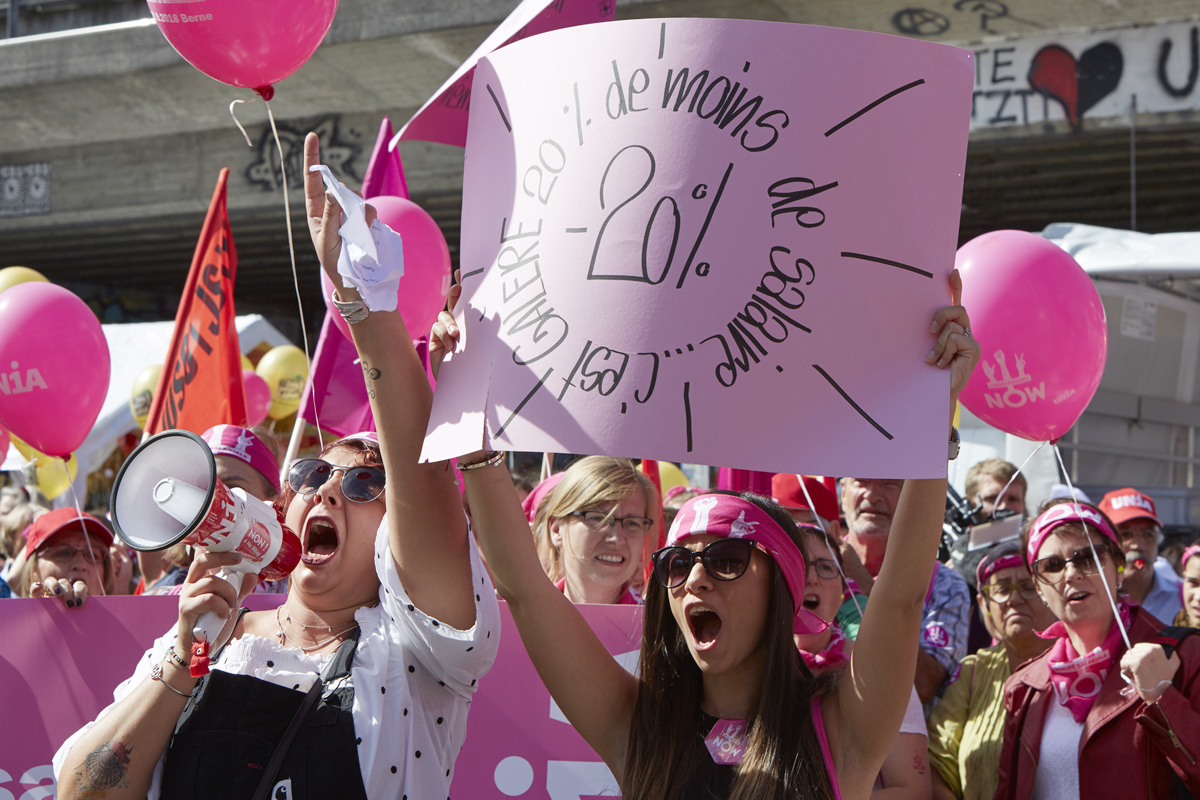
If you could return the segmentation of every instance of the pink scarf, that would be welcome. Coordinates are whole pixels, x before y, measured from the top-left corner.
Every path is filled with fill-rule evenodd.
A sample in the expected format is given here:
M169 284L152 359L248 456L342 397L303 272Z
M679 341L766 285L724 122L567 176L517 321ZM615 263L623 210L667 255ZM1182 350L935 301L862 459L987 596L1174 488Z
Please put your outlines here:
M1049 666L1051 673L1051 680L1060 703L1069 709L1078 724L1085 720L1099 693L1110 669L1123 648L1123 639L1116 625L1121 624L1128 631L1132 621L1128 603L1122 600L1118 605L1119 620L1115 621L1101 646L1084 656L1078 654L1072 644L1064 624L1060 621L1053 624L1045 631L1038 634L1043 639L1057 639L1049 652Z
M814 653L803 650L799 651L805 663L812 672L816 673L835 668L847 662L848 658L845 649L847 638L845 634L836 623L831 623L829 628L832 633L829 643L818 652Z

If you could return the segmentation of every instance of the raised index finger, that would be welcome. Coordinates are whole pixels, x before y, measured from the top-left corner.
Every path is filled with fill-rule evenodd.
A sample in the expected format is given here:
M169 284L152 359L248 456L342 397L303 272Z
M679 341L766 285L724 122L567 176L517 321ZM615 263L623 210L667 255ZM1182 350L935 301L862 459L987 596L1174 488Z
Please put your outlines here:
M304 166L303 173L306 202L306 214L310 217L321 218L324 212L325 194L325 189L322 177L319 173L310 171L310 167L320 163L319 137L313 131L306 135L304 143Z

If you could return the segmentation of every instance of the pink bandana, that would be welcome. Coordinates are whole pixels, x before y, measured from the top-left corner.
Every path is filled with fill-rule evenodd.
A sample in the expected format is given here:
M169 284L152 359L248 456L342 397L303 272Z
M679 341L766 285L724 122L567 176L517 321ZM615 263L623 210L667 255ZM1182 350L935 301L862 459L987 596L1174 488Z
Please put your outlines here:
M1010 555L1005 555L991 561L982 560L977 567L976 573L978 587L983 587L991 575L1001 570L1013 567L1025 567L1025 562L1021 555L1014 553Z
M201 437L208 445L214 455L225 455L234 457L249 465L264 476L276 491L280 491L279 475L280 471L277 458L270 448L250 430L235 425L217 425L204 432Z
M829 629L833 633L829 642L820 652L812 653L804 650L800 651L801 657L812 672L817 673L838 667L848 661L848 657L845 651L847 638L845 634L836 623L831 623Z
M1074 503L1062 503L1052 507L1040 515L1034 522L1030 532L1026 557L1031 568L1043 543L1054 530L1064 524L1082 522L1089 523L1105 537L1119 545L1119 541L1112 528L1100 513L1086 506Z
M806 565L799 547L769 515L756 505L737 496L718 494L708 494L695 497L685 503L678 513L667 537L666 545L671 546L690 536L702 534L751 540L769 554L781 570L794 603L794 632L803 634L819 633L829 625L803 606L804 590L806 579Z
M1049 665L1051 673L1051 680L1060 703L1069 709L1077 723L1083 723L1101 689L1110 669L1122 651L1123 641L1118 624L1128 630L1132 621L1128 603L1122 600L1118 605L1119 619L1115 621L1103 643L1089 654L1081 656L1077 653L1062 622L1056 622L1045 631L1038 634L1043 639L1057 639L1049 652Z
M748 742L748 725L745 719L719 719L705 739L705 743L712 759L715 763L725 765L733 765L740 764L743 759Z

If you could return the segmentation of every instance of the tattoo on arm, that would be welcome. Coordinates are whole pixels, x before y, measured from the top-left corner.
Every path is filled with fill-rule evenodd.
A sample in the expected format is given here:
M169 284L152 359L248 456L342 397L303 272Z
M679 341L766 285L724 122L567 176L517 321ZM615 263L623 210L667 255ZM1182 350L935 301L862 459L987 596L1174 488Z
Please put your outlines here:
M913 757L913 766L916 772L920 774L925 774L927 768L925 760L923 756L918 754Z
M79 779L80 787L85 797L102 797L106 790L114 788L124 788L130 784L127 775L132 749L118 740L101 745L88 754L76 774Z
M375 367L371 367L365 359L360 362L364 375L366 387L368 394L371 399L375 399L374 381L381 377L381 370Z

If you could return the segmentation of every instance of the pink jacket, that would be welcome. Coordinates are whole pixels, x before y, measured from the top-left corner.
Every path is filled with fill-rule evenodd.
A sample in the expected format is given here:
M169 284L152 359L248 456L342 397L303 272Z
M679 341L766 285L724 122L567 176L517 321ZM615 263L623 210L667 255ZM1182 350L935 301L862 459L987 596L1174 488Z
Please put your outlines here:
M1200 793L1200 636L1192 635L1183 641L1178 650L1182 662L1173 683L1156 705L1147 705L1135 694L1125 698L1119 693L1126 685L1115 665L1110 671L1096 701L1085 720L1080 743L1080 798L1120 797L1124 800L1174 798L1177 775L1193 794ZM1057 702L1051 686L1047 653L1022 665L1005 683L1006 720L995 800L1025 800L1032 797L1042 734L1050 703ZM1165 625L1143 610L1137 610L1130 632L1131 643L1152 641Z

